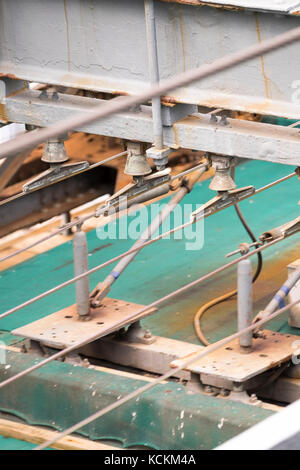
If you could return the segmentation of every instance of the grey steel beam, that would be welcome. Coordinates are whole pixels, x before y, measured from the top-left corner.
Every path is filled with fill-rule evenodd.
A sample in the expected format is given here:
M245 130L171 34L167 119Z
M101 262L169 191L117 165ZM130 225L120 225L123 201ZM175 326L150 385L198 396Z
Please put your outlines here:
M145 90L150 82L147 60L147 44L143 0L103 0L93 3L76 0L69 1L1 0L0 5L0 29L1 33L0 74L31 81L113 93L135 94ZM292 29L300 24L298 1L286 0L235 0L203 1L183 0L179 3L155 2L160 77L161 81L177 74L212 62L218 58ZM298 44L291 44L283 51L276 51L269 55L258 57L229 71L224 71L214 78L187 85L169 94L168 98L173 102L188 103L294 118L299 112L299 86L300 68ZM225 8L207 8L203 4L217 4ZM252 10L263 10L269 13L260 13ZM228 5L236 7L227 10ZM34 24L31 18L34 10Z
M279 126L257 122L234 119L228 119L226 126L221 120L214 122L209 115L196 113L163 127L165 145L173 149L184 148L237 157L261 160L300 166L300 136L299 129ZM44 127L79 113L87 113L102 102L99 99L60 94L57 101L39 99L40 92L28 90L2 99L2 107L5 111L6 119L13 122L19 122ZM134 110L116 114L110 118L89 124L73 130L115 137L153 143L153 128L151 106L141 106L140 110ZM173 121L169 119L168 124Z

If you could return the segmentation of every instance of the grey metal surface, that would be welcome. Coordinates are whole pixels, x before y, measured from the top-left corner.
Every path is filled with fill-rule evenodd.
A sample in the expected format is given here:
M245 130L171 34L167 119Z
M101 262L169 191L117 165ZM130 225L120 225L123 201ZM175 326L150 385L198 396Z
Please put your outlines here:
M1 33L0 72L23 79L115 93L135 94L145 89L149 83L145 20L143 2L139 0L102 0L97 2L73 0L26 0L2 0L0 6L0 29ZM300 21L297 15L282 16L271 13L244 12L245 7L289 13L291 6L297 7L298 2L236 2L229 4L242 3L242 9L230 10L167 2L156 2L158 48L159 52L159 71L161 79L168 78L182 72L213 61L230 53L298 26ZM292 103L300 75L299 44L292 44L285 49L259 58L196 84L192 84L171 94L171 100L186 103L191 103L290 117L294 117L298 104Z
M146 27L147 47L149 62L149 73L152 86L153 85L159 83L160 78L159 71L158 53L156 29L156 21L154 4L154 0L144 0ZM154 97L152 101L153 129L154 137L154 146L159 149L163 149L163 129L162 120L161 97Z
M74 276L77 276L87 271L88 271L88 251L87 240L85 232L81 228L80 224L73 236L73 250L74 272ZM89 317L90 310L89 305L89 295L90 291L89 284L89 277L87 276L82 279L78 280L75 284L76 300L76 305L77 313L83 320L83 317Z
M170 363L184 355L192 354L205 349L201 346L189 343L159 336L155 336L155 341L151 344L134 343L128 341L125 334L123 338L121 335L112 336L112 335L89 344L79 350L82 355L104 360L117 364L132 367L150 372L161 374L166 372L170 367ZM191 373L183 370L176 376L186 380L191 380Z
M124 327L133 322L131 321L126 322L126 318L138 311L144 306L141 305L116 299L105 298L100 308L94 309L91 315L90 320L83 323L78 317L77 305L75 304L45 317L14 330L13 334L31 339L42 343L56 349L62 349L67 347L71 347L75 344L88 340L91 335L95 335L104 336L104 332L108 329L114 330L115 324L124 320ZM157 310L154 308L148 308L148 314L152 314Z
M228 119L228 125L224 126L220 120L212 121L210 116L198 113L177 121L172 125L164 127L164 143L172 148L186 148L237 157L263 160L294 165L300 165L300 129L282 127L258 122L233 119ZM39 100L40 92L31 90L3 99L6 118L12 121L28 123L43 127L54 123L59 120L69 118L78 113L87 113L101 103L101 100L63 94L58 94L58 101L47 100ZM80 127L74 130L152 143L153 139L153 132L151 106L141 106L141 111L129 111L116 114L112 117ZM300 120L300 107L297 116ZM171 120L171 114L167 115Z
M234 340L202 359L193 361L186 369L196 374L202 374L209 375L213 378L224 380L225 383L230 381L238 384L245 383L249 380L265 372L290 361L295 351L294 344L299 337L295 335L287 335L269 330L263 330L264 338L257 338L253 339L253 350L248 354L241 353L239 340ZM250 328L255 329L255 325L249 325L238 332L239 338L252 331ZM175 367L179 366L185 361L186 357L184 357L171 363ZM192 355L188 356L192 359Z
M238 331L240 331L246 328L251 325L253 316L253 310L252 287L252 279L251 260L242 260L238 265ZM240 337L240 347L250 350L252 345L252 330L246 334Z

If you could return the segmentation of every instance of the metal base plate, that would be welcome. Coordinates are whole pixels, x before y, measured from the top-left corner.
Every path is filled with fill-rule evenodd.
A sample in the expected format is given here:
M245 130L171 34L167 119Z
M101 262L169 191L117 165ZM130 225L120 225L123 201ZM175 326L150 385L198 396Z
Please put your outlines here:
M70 346L77 342L87 339L98 331L100 334L102 330L109 328L113 328L115 324L127 316L136 312L144 306L116 299L107 298L102 301L101 307L92 310L90 321L83 321L78 318L75 304L46 317L14 330L12 334L34 340L53 348L60 349ZM149 314L153 313L157 309L149 309ZM119 326L116 331L121 328Z
M239 341L235 340L225 346L221 347L216 351L190 365L186 370L199 374L209 375L213 377L239 383L244 382L274 367L290 360L296 349L293 345L295 341L299 341L299 336L278 333L268 330L264 330L265 339L259 338L253 340L253 349L251 353L247 354L240 352ZM180 359L172 362L172 367L176 367L188 358L184 357ZM193 357L190 354L189 358Z

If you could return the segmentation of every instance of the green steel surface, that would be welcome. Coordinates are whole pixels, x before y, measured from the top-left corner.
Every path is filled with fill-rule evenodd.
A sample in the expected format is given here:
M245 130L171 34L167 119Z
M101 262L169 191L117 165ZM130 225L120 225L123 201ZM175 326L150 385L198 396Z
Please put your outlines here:
M211 448L267 416L268 411L209 397L189 394L183 386L173 383L160 386L140 398L140 402L126 405L90 427L87 432L92 438L117 439L126 446L139 444L157 448ZM232 207L205 220L205 244L199 251L185 251L185 240L162 240L148 247L141 252L112 288L109 296L143 304L147 304L226 263L225 255L236 248L240 242L249 240ZM1 409L16 414L32 424L48 424L58 430L70 425L142 384L141 382L79 368L70 368L68 364L54 363L0 392ZM0 295L2 312L68 279L73 276L72 243L68 242L12 268L0 273ZM143 321L154 334L197 343L192 323L194 314L203 303L234 288L236 281L235 267L162 306L159 312ZM299 180L294 178L241 203L242 211L256 235L299 216ZM254 290L256 311L261 309L280 286L286 277L286 265L299 257L300 236L297 235L264 252L264 271ZM76 301L72 285L0 321L0 328L4 333L1 339L12 345L11 330L68 306ZM246 161L237 168L237 186L253 184L258 188L292 171L292 167L261 162ZM210 340L214 341L236 331L236 299L213 308L203 319L203 329ZM89 266L93 267L130 248L133 240L98 239L95 230L88 233ZM189 210L213 197L214 193L208 189L209 181L203 181L183 202L190 205ZM2 372L7 375L22 369L32 360L19 354L21 358L12 362L12 367ZM285 318L281 317L272 323L273 328L298 334L298 330L289 329ZM104 278L114 266L111 266L91 276L91 287ZM185 415L184 431L179 432L180 416L183 410ZM97 383L96 395L91 396Z
M181 383L165 383L158 386L83 428L80 433L93 439L106 439L120 441L125 447L141 445L157 449L211 449L272 414L272 412L252 406L190 392ZM126 395L133 390L144 385L144 381L97 371L59 362L53 362L22 379L17 383L0 390L1 411L11 413L32 425L43 425L62 430ZM9 352L7 362L12 366L8 369L0 365L0 381L33 364L35 360L32 355Z
M37 445L27 442L26 442L11 438L7 438L2 436L0 436L0 450L32 450Z
M226 262L225 254L235 249L241 241L248 241L248 237L238 220L233 207L208 218L205 222L205 240L203 248L197 251L185 251L185 240L162 240L144 249L113 286L109 296L143 304L147 304L212 270ZM0 273L1 311L4 311L66 280L73 276L72 243L68 242L12 268ZM156 334L197 343L193 329L192 320L197 309L205 302L236 287L236 269L232 268L222 275L217 276L161 307L160 313L143 321ZM279 185L240 204L251 227L257 235L270 228L290 220L299 215L299 180L295 178ZM264 274L255 287L256 309L262 308L286 276L286 264L299 257L300 236L297 235L264 252L265 265ZM74 285L72 285L0 321L0 330L10 331L15 328L54 312L75 302ZM290 172L292 167L261 162L248 161L237 168L237 186L252 184L259 187ZM232 332L235 327L235 300L220 305L212 310L204 319L205 327L212 341ZM130 248L133 240L99 240L94 230L88 233L89 264L91 268ZM209 181L196 185L198 187L181 202L190 205L189 210L213 197L214 193L208 189ZM91 288L108 274L112 266L91 275ZM282 317L274 323L276 329L284 327L284 323ZM253 266L257 261L253 258Z

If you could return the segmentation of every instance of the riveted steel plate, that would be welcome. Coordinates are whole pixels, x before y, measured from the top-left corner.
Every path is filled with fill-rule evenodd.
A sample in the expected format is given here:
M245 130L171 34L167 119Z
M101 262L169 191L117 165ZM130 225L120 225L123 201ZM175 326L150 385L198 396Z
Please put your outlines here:
M297 340L299 345L299 337L294 335L283 334L267 330L264 330L265 339L259 338L253 340L253 350L250 354L240 353L239 341L235 340L220 348L214 352L190 365L186 369L194 373L210 375L217 378L220 378L239 383L244 382L274 367L290 360L292 356L297 350L296 343ZM179 360L174 361L171 365L175 367L182 364L188 357L184 357ZM190 354L189 358L193 357Z
M108 328L112 329L110 332L114 331L115 324L131 314L132 314L140 309L144 306L116 299L108 298L104 299L100 308L93 309L90 321L82 321L78 319L75 304L22 327L15 329L12 334L34 340L54 348L59 349L65 348L73 345L78 342L87 339L99 331L99 334ZM157 310L152 308L146 314L150 314ZM115 330L121 329L119 325Z

